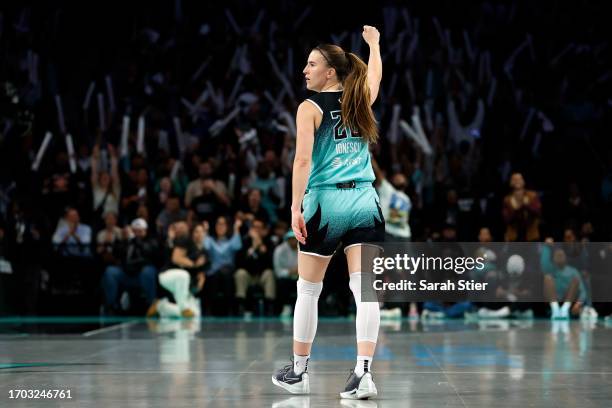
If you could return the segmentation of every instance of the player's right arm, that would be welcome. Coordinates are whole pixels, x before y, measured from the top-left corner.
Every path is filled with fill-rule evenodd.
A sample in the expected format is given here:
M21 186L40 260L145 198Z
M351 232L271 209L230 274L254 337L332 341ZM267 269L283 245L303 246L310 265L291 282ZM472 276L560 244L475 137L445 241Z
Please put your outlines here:
M362 35L364 39L369 46L370 50L368 64L368 71L367 75L368 79L368 85L370 89L370 100L371 106L375 101L378 94L382 77L382 58L381 58L379 41L380 37L380 33L375 27L364 25Z
M315 129L315 123L316 115L320 113L312 103L305 101L298 106L296 118L296 127L297 131L296 142L296 151L293 165L292 188L292 203L291 207L292 219L292 228L297 240L304 245L307 235L306 228L303 216L301 212L301 206L304 196L311 168Z

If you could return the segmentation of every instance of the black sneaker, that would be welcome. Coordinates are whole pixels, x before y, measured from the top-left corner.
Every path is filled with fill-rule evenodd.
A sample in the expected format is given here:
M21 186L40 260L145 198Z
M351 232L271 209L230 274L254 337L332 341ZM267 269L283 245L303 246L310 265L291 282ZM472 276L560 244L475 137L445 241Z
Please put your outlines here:
M293 394L307 394L310 392L309 383L309 376L307 372L307 366L305 371L300 374L296 374L293 369L293 358L290 364L286 365L272 376L272 380L273 384L283 388Z
M340 393L341 398L354 399L365 399L377 396L377 389L372 379L372 375L370 372L366 372L359 378L355 373L352 369L348 379L344 391Z

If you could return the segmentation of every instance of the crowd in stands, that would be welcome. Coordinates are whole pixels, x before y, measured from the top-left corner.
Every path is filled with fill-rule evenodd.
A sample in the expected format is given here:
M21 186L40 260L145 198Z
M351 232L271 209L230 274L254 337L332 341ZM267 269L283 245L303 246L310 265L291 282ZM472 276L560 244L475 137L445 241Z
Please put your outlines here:
M394 0L362 7L353 18L343 18L342 3L312 6L306 1L236 2L198 4L177 0L151 4L31 5L3 4L0 9L0 283L11 314L46 314L59 294L86 293L71 311L88 313L100 306L104 314L126 313L125 296L144 313L173 316L262 314L289 315L297 272L297 243L290 230L291 172L295 143L295 110L307 95L301 71L310 50L320 42L336 43L367 60L367 50L360 36L362 22L380 27L384 70L380 95L373 108L379 121L381 140L372 149L389 239L419 241L608 241L612 236L612 150L609 136L612 72L606 15L601 2L585 1L580 4L482 1L472 3L440 1L406 5ZM347 314L351 307L343 259L332 261L323 292L324 314ZM559 254L541 261L549 269L562 264ZM574 299L579 288L569 281Z

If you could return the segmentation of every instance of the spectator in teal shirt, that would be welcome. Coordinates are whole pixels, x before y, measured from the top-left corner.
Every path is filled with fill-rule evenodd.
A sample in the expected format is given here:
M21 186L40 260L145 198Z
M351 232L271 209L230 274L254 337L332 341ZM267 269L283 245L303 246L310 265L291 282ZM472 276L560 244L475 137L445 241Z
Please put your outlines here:
M544 273L544 292L546 299L550 302L551 310L551 318L556 319L568 319L570 311L573 316L577 316L581 313L582 306L587 299L585 286L577 269L567 264L567 255L563 249L558 248L553 251L551 247L553 242L551 238L546 238L546 244L542 248L540 256L540 264L541 268Z

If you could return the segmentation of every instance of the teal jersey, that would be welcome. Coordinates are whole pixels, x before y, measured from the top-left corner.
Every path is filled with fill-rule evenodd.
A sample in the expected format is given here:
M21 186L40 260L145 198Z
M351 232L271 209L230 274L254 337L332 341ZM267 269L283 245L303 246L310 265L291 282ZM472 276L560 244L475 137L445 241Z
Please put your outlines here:
M368 143L356 132L346 128L342 123L340 99L343 91L321 92L309 97L307 101L314 104L322 114L321 123L315 134L312 158L312 165L308 185L309 189L323 186L327 186L350 181L363 182L373 182L375 178L371 163L370 153L368 147Z

